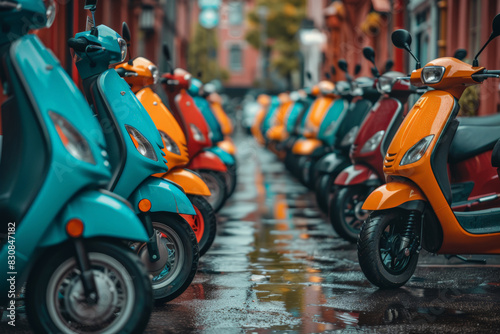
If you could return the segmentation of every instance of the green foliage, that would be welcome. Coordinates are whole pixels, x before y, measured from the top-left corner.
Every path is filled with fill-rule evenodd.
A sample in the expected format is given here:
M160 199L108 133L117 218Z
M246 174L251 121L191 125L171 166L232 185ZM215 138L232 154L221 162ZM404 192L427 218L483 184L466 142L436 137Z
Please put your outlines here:
M480 90L479 86L477 85L475 86L471 86L466 88L459 101L460 109L459 116L476 116L479 108Z
M271 65L276 70L284 77L288 78L293 71L298 69L299 65L299 61L296 56L299 49L298 37L297 35L301 24L306 15L306 0L258 0L254 10L248 14L247 18L251 27L247 32L246 39L250 45L257 49L261 48L261 32L264 28L260 19L258 12L259 6L265 6L268 10L266 24L267 45L270 49L268 54L272 55Z
M205 29L198 23L195 28L193 37L189 46L188 59L188 70L195 78L200 74L202 75L198 78L203 82L208 82L214 79L219 79L225 82L229 77L228 71L219 67L217 59L217 53L218 43L215 29Z

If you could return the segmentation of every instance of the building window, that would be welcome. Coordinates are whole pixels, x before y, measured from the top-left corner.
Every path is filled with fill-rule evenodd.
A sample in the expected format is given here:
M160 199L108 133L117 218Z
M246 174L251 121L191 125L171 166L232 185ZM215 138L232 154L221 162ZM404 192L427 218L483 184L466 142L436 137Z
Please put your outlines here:
M430 45L429 37L431 29L430 10L428 8L416 14L416 55L419 60L424 64L429 60L430 56L429 43Z
M229 19L229 23L231 26L235 26L242 25L244 16L243 13L243 3L239 1L233 1L229 3L229 9L228 13Z
M236 44L230 47L229 62L230 62L229 66L232 71L240 71L242 68L242 53L241 46Z
M481 0L471 0L470 3L470 21L469 28L470 26L469 43L469 51L471 56L477 53L482 45L481 44L481 37L480 33L481 29Z

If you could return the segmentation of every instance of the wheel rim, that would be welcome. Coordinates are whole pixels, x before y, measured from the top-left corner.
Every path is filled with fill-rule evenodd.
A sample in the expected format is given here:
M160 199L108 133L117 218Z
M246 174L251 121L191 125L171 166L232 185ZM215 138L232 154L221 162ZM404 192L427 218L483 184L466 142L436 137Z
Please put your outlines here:
M186 219L189 223L192 229L196 236L197 241L199 244L205 232L205 228L204 219L203 215L197 206L193 203L193 207L196 213L196 216L190 216L193 218L189 219ZM184 215L182 216L186 218Z
M347 228L350 232L354 234L358 234L364 221L368 218L368 213L361 209L365 199L365 194L360 194L356 192L352 194L348 193L344 201L342 210L343 214L343 219Z
M70 258L63 262L54 272L50 278L46 293L47 307L49 314L57 328L64 332L80 333L111 332L119 332L132 314L135 302L135 291L132 278L124 266L117 260L105 254L92 252L88 254L96 283L99 300L96 305L90 305L86 303L82 284L79 277L80 273L74 258Z
M397 258L400 253L400 247L402 239L402 235L398 230L398 226L396 225L396 221L390 221L382 232L381 238L379 244L379 248L380 258L385 269L390 273L394 275L398 275L405 271L407 266L409 263L412 256L411 254L408 256L400 256L400 259Z
M212 175L207 173L202 173L201 175L204 182L205 182L211 193L211 195L207 196L206 197L206 198L209 203L213 208L217 208L219 203L221 202L222 190L220 185L216 178Z
M161 223L153 222L154 229L160 233L160 240L165 246L168 252L168 259L162 272L158 275L153 277L152 281L153 285L153 289L158 289L172 283L182 270L185 256L182 240L176 232L172 228Z

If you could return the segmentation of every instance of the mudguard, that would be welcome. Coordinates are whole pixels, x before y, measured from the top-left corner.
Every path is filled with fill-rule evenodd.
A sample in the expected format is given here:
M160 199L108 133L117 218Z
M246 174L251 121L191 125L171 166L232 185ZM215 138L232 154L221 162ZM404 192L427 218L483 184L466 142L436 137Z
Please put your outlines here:
M186 194L208 196L210 196L211 193L208 187L198 174L192 171L185 169L175 169L167 173L162 176L163 178L171 181L177 184L182 187Z
M348 158L343 155L333 152L329 154L328 154L323 157L317 162L315 167L317 171L323 174L330 173L331 173L337 169L337 168L343 164L350 164Z
M235 164L235 158L229 153L220 148L220 147L215 146L208 149L206 150L213 153L222 160L222 161L226 166Z
M181 187L171 181L161 177L150 177L143 181L139 186L132 194L129 199L134 209L138 214L138 204L143 199L148 199L151 203L151 212L169 212L181 214L197 215L191 203Z
M106 191L89 190L76 195L66 206L57 217L55 222L47 231L42 239L40 247L46 247L59 244L68 240L68 236L66 232L65 225L70 219L77 218L81 220L84 224L83 238L106 237L111 237L117 239L139 241L147 241L148 237L143 225L137 216L126 201L117 195Z
M364 210L375 211L388 209L398 207L408 202L417 201L428 201L419 188L412 183L401 180L401 181L390 182L379 187L372 192L365 201L362 208Z
M352 165L344 169L336 178L334 182L335 185L340 185L344 186L360 184L365 183L373 183L378 182L379 185L381 182L376 172L372 169L367 166L358 164L356 165Z
M322 142L320 140L311 138L307 139L302 138L302 139L297 140L294 144L291 152L297 155L311 155L315 149L316 149L321 146L322 146Z
M187 167L188 169L197 170L205 169L217 171L222 172L227 172L227 167L224 163L219 156L210 151L202 151L194 157L190 162Z

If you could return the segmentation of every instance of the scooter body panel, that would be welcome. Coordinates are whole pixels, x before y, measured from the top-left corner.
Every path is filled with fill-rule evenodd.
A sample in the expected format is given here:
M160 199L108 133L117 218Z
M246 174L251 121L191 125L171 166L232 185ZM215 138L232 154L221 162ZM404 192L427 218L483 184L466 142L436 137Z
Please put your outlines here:
M214 114L210 104L204 97L198 96L193 96L193 99L196 105L202 114L204 118L208 125L212 135L211 138L212 144L220 143L224 138L221 126L218 121Z
M321 123L327 112L330 109L334 102L334 98L330 96L324 96L320 95L314 102L311 107L311 110L308 114L307 118L305 122L305 126L303 136L307 138L315 138L318 134Z
M224 140L218 143L217 142L217 147L219 147L219 148L233 156L235 156L236 152L236 147L234 143L230 137L226 137Z
M217 146L209 148L205 151L215 154L226 166L230 166L235 164L236 162L234 156Z
M298 155L311 155L314 151L316 149L322 146L323 143L320 140L312 138L302 138L297 140L294 144L292 148L292 153Z
M221 159L215 154L209 151L203 151L191 159L191 160L187 167L189 169L196 170L200 170L204 169L208 170L212 170L220 172L227 172L227 167Z
M368 211L376 211L389 209L398 207L408 202L415 201L427 201L425 196L417 186L407 181L402 180L400 181L394 181L383 185L374 190L367 198L363 204L362 209Z
M324 156L316 163L315 168L318 172L322 174L326 174L334 172L341 165L349 162L348 158L343 155L339 154L337 153L339 152L333 152Z
M349 106L349 102L346 100L341 98L336 100L335 100L328 110L320 126L318 133L318 139L324 142L326 145L331 146L334 144L335 135L338 130L339 126L338 125L340 120L344 118Z
M165 178L149 177L132 193L129 200L137 214L140 213L138 208L139 202L143 199L148 199L151 203L151 207L150 212L169 212L181 214L196 215L194 208L181 187L180 186Z
M145 108L155 124L158 130L163 132L169 136L176 144L180 154L177 154L170 151L165 147L163 151L169 169L186 165L189 161L186 138L181 127L180 127L175 118L164 104L160 97L149 87L146 87L135 94L141 103Z
M210 196L211 193L208 187L202 179L194 172L187 169L175 169L170 171L162 176L163 178L171 181L182 187L186 194L195 195Z
M210 103L211 109L212 111L219 123L223 134L225 136L231 135L233 132L233 125L231 120L222 107L221 103L219 102L212 102Z
M335 185L346 186L361 184L378 184L382 183L382 181L377 174L373 169L365 165L360 164L356 164L348 167L343 170L336 178L334 182Z

